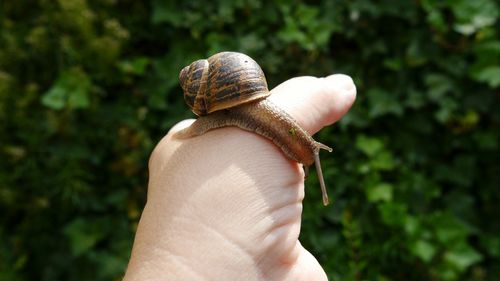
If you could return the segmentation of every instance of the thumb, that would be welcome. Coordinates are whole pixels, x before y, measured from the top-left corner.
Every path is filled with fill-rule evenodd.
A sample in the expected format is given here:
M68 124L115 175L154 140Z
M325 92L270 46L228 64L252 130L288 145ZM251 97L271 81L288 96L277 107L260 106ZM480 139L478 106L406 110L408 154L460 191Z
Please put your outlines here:
M300 125L307 131L313 135L323 127L329 125L340 119L349 109L355 100L356 94L356 88L352 80L349 76L341 74L335 74L323 78L319 78L308 76L299 77L288 80L273 89L269 98L297 120Z

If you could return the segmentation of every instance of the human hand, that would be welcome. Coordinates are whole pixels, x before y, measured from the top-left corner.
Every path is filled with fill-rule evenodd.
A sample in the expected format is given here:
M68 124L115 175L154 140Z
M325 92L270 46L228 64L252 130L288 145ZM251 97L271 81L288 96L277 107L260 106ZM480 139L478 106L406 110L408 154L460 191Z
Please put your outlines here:
M298 241L304 193L304 174L300 164L289 159L270 141L258 135L233 127L214 130L195 138L179 140L171 138L174 133L190 125L194 120L185 120L174 126L153 151L149 164L150 177L147 202L139 224L128 269L124 280L327 280L326 274L317 261ZM307 131L312 134L340 119L350 108L355 99L356 89L352 79L344 75L332 75L325 78L301 77L291 79L276 87L268 98L287 112Z

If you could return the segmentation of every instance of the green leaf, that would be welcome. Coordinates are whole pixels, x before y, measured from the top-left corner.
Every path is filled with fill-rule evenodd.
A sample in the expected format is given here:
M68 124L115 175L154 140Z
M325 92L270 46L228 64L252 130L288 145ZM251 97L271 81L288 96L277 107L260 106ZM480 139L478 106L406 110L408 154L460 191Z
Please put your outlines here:
M388 58L384 59L383 64L386 68L391 69L389 70L397 71L401 69L403 65L403 61L400 58L394 57L390 58Z
M440 32L444 32L446 31L448 27L446 22L443 16L438 9L437 9L433 7L427 11L427 20L433 28L434 28Z
M409 215L405 217L404 227L405 231L408 235L413 236L417 235L421 230L421 225L420 221L416 217Z
M460 245L455 249L453 249L444 254L444 259L456 268L461 272L465 270L474 264L482 260L482 255L471 247L467 245L463 244L464 245Z
M406 220L407 214L407 206L401 203L397 202L387 202L378 206L379 211L381 215L383 221L388 225L395 226L399 226L403 225Z
M431 100L438 102L440 102L446 93L450 92L453 88L453 83L448 76L442 74L434 73L429 74L425 75L425 83L428 88L428 95Z
M410 108L414 109L418 109L424 106L426 102L424 93L417 91L414 89L408 89L406 97L405 105Z
M84 108L88 107L90 103L89 94L92 85L90 79L85 72L78 68L73 68L61 73L59 77L54 84L42 97L41 101L43 105L52 109L59 110L65 107L70 108Z
M394 169L396 163L395 161L392 153L388 151L382 151L382 152L376 155L370 162L371 165L374 169L379 170L383 170L385 171Z
M391 201L392 199L393 194L392 193L393 187L391 184L385 183L380 183L376 185L367 189L367 193L368 201L370 202L387 201Z
M376 117L385 115L389 114L393 114L397 116L401 115L403 113L403 109L402 105L398 99L397 94L393 92L392 93L382 89L371 89L367 94L370 105L369 113L371 117Z
M474 46L473 50L476 55L486 55L490 57L493 56L500 54L500 41L496 40L489 40L491 41L480 42Z
M141 75L145 73L147 67L150 63L150 59L146 57L140 57L129 60L126 60L119 63L119 67L123 72L137 75Z
M453 1L451 7L457 19L457 23L454 26L454 30L465 35L470 35L480 29L494 24L498 17L499 14L497 2L490 0L476 0L472 1L466 0L461 0L457 1Z
M378 153L383 149L383 143L380 139L373 137L368 137L363 135L359 135L356 140L356 147L363 152L368 156L373 156Z
M458 102L454 99L450 97L443 97L436 102L438 102L440 107L438 111L434 113L435 118L441 123L445 123L452 119L455 112L459 107L459 106Z
M490 87L495 88L499 86L500 86L500 66L490 66L484 68L474 75L475 79L479 81L487 83Z
M429 263L435 255L437 251L436 247L432 244L424 240L418 240L411 245L411 250L413 254L421 259L426 262Z
M41 101L43 105L52 109L59 110L63 108L65 106L66 102L66 92L63 87L58 86L54 86L47 92L43 95Z
M481 240L483 246L489 254L495 257L500 258L500 237L493 235L484 235Z
M469 232L463 223L457 219L454 215L447 213L436 214L432 219L432 222L435 226L435 233L437 240L443 244L452 246L459 242L464 240L468 236Z
M105 233L99 229L96 225L82 219L76 219L73 221L64 228L64 234L69 238L70 244L71 249L74 256L79 256L91 249L104 235Z

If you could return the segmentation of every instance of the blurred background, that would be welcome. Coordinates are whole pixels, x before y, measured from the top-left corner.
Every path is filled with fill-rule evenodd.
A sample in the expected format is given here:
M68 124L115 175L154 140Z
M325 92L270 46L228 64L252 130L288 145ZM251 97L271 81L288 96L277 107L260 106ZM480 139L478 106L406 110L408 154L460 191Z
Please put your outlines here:
M315 172L308 178L301 241L319 260L332 280L500 280L500 144L500 8L497 0L423 0L379 1L359 0L275 1L227 0L206 1L58 0L1 0L0 11L0 280L120 280L127 264L134 234L146 198L148 157L157 142L177 121L194 116L184 104L177 78L180 68L193 61L227 49L247 53L262 65L271 88L292 77L303 75L325 76L336 72L351 75L358 87L358 99L347 117L315 136L319 141L334 146L335 152L321 156L333 204L323 208Z

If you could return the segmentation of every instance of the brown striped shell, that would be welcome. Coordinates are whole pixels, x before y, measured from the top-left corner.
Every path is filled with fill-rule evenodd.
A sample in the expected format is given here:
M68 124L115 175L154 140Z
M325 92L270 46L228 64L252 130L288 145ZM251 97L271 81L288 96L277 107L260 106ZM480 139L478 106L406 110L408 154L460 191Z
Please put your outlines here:
M245 54L234 52L222 52L214 55L205 60L198 60L187 66L182 69L179 76L180 83L184 93L184 98L186 102L191 108L194 113L200 116L206 115L212 112L225 109L264 98L270 95L264 74L259 65L251 58Z

